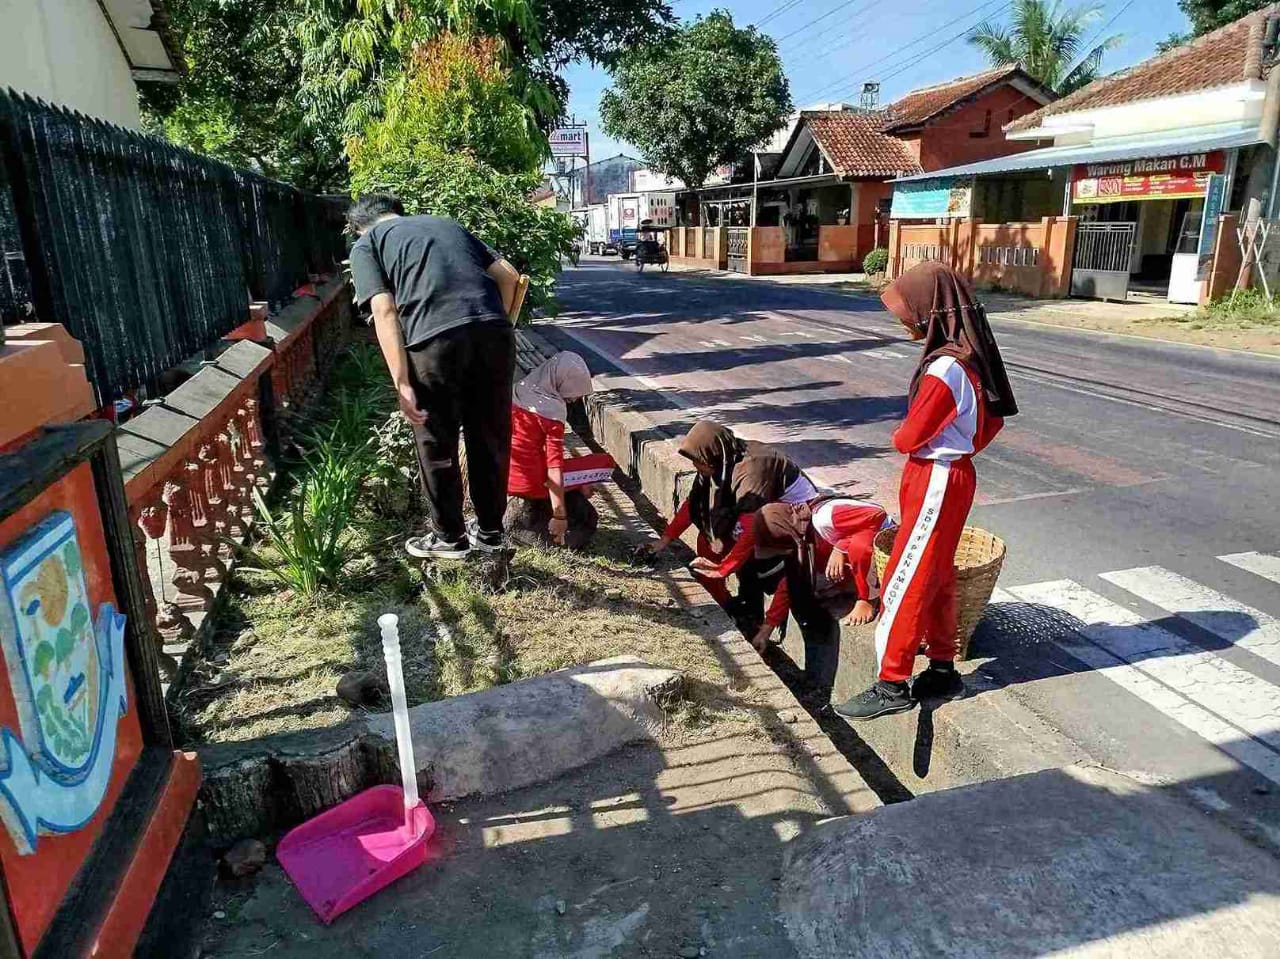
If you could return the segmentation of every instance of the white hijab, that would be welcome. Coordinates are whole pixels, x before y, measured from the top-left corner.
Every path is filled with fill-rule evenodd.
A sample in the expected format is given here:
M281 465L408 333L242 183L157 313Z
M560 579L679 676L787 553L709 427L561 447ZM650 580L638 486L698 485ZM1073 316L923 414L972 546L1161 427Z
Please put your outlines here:
M567 403L590 394L593 389L590 371L582 357L574 352L565 351L556 354L544 362L515 384L513 391L513 404L545 418L564 422L567 418Z

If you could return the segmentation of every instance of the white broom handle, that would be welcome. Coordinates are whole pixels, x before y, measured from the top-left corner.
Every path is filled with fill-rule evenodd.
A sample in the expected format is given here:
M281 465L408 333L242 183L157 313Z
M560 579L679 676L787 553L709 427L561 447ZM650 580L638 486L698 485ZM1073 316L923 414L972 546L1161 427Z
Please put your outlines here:
M394 614L384 614L378 618L392 704L398 754L403 787L405 809L415 808L419 801L407 703L398 630L398 617Z

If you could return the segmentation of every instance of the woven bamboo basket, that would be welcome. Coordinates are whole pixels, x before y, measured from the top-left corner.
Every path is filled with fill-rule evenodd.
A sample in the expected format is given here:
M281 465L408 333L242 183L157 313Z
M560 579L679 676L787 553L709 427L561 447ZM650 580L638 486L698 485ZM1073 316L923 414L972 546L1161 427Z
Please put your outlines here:
M996 584L1006 553L1006 545L1000 537L978 527L966 526L962 532L955 558L956 573L957 653L960 659L966 659L970 642ZM898 529L890 528L880 532L874 540L874 555L877 573L883 585L885 581L885 572Z

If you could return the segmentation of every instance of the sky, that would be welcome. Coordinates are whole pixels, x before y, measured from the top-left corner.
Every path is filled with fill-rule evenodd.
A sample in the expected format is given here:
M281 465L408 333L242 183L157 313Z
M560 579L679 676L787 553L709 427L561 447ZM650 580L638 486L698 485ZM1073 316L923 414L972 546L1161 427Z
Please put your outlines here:
M777 40L796 106L841 100L857 102L863 81L881 81L880 103L888 103L910 90L988 68L981 52L964 41L966 31L989 17L998 22L1007 19L1008 0L824 0L677 0L671 4L678 17L688 20L717 8L728 8L739 26L753 22ZM1121 34L1123 42L1105 56L1104 73L1131 65L1152 56L1159 40L1189 27L1175 0L1101 0L1102 13L1092 26L1097 35ZM564 75L570 87L569 113L589 125L591 160L603 159L623 152L639 157L637 149L606 137L598 123L599 96L610 84L607 72L581 63L570 67Z

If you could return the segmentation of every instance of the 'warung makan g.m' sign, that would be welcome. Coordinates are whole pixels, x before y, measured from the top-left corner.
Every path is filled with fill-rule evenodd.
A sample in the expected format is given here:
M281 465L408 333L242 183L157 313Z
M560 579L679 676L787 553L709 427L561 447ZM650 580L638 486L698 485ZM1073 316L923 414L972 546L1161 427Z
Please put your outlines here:
M1195 198L1205 196L1210 175L1224 171L1224 155L1219 151L1102 163L1077 165L1073 172L1072 203L1095 204L1138 200Z

